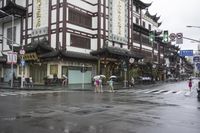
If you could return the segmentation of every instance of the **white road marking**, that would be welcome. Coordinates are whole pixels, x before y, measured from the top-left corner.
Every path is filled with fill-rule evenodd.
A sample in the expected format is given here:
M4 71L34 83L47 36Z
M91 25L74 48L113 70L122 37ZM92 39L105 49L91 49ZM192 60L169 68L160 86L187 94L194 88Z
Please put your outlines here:
M178 95L182 93L183 93L183 91L179 91L175 93Z
M147 93L145 94L153 92L159 89L154 89L146 92L143 93Z
M171 89L170 91L169 91L163 94L165 94L166 95L173 92Z
M157 94L162 92L166 90L161 90L153 93L156 94Z

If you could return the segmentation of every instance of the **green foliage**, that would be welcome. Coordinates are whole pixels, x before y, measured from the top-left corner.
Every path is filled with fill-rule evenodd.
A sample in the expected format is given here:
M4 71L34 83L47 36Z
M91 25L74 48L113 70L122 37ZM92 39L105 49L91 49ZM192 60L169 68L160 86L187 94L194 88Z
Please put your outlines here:
M139 78L137 77L141 76L141 70L138 68L133 68L129 70L129 79L131 79L131 77L135 78Z

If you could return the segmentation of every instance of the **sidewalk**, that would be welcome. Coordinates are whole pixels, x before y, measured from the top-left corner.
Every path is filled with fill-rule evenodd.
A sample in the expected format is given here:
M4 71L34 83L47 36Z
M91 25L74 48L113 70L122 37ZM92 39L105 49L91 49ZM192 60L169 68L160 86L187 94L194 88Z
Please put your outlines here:
M37 91L38 89L38 91L45 90L43 91L48 90L56 90L54 91L61 90L65 90L82 91L94 91L94 88L95 86L91 84L84 84L84 88L82 85L83 84L78 84L63 86L54 86L38 85L34 85L33 87L29 87L25 86L23 88L19 87L12 87L12 89L8 83L0 83L0 89L4 89L21 90L29 90L33 91L33 90ZM157 86L162 84L165 82L158 82L154 84L142 85L144 84L138 84L133 87L128 87L124 88L123 83L121 84L114 84L114 88L115 90L130 89L143 89ZM107 86L104 85L103 88L103 90L108 90Z

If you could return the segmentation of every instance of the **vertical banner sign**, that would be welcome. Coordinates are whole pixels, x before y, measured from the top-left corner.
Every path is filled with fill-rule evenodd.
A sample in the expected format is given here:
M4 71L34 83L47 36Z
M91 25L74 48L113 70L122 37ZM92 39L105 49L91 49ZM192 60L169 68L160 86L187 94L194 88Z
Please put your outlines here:
M48 25L48 16L49 10L48 12L49 7L48 9L49 4L49 0L33 0L33 7L34 5L33 9L34 7L33 14L33 29L37 29L45 27L49 26Z
M17 53L15 52L8 52L7 55L7 63L9 64L13 64L11 63L16 64L17 62Z
M109 39L110 40L120 43L127 44L128 40L128 17L127 19L128 13L128 0L109 0L109 19L108 23Z

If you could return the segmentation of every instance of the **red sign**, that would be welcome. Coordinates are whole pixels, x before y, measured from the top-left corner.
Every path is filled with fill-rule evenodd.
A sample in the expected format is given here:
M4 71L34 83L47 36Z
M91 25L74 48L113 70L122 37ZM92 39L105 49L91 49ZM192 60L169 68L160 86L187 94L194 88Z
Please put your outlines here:
M7 63L9 64L13 64L11 63L16 64L17 62L17 53L15 52L8 52L7 55Z
M171 33L169 36L169 37L171 41L175 41L176 37L176 34L175 33Z

